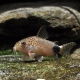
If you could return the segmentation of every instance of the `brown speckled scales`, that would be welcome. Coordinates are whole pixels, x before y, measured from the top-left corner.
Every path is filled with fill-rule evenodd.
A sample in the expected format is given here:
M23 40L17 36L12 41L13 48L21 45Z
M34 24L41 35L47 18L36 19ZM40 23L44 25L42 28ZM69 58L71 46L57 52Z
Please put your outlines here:
M54 50L53 49L53 48L56 44L55 43L45 39L35 36L31 36L31 37L26 38L19 41L15 44L13 48L15 50L13 51L18 51L22 53L27 56L29 56L29 51L30 46L33 46L33 49L30 49L31 53L30 51L30 54L35 53L35 57L38 57L36 58L43 56L54 56L52 55L56 54ZM76 44L75 42L69 42L71 43L64 44L60 46L59 45L60 49L59 54L61 55L67 52L69 53L70 51ZM25 43L25 44L22 43L26 42Z
M13 49L14 51L18 51L27 56L35 58L35 57L39 58L38 57L40 58L42 56L53 56L55 54L60 54L61 55L65 53L66 52L70 52L70 50L77 44L75 42L64 44L60 46L55 44L54 42L47 40L46 39L48 38L48 34L45 28L46 27L41 27L38 32L37 36L33 36L25 38L19 41L14 45Z
M15 44L17 48L17 50L21 52L26 55L27 55L27 51L25 47L26 46L21 44L22 42L26 42L26 43L29 47L30 45L34 46L35 50L31 51L37 54L36 55L36 56L45 55L46 56L50 56L54 55L54 53L52 49L52 48L55 44L55 43L41 38L35 36L29 37L21 40Z

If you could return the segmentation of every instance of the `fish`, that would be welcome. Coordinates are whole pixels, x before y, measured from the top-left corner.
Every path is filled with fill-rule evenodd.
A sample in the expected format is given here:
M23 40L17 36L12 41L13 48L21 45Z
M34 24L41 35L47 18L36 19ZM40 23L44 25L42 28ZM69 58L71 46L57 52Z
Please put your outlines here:
M66 52L68 52L69 54L70 50L77 44L74 42L72 42L61 45L57 45L56 42L54 42L46 39L48 39L49 38L48 33L46 29L46 27L41 27L38 32L36 36L32 36L19 40L21 41L16 42L13 48L14 53L15 52L18 51L22 53L22 54L25 56L23 57L28 56L32 59L35 59L39 61L37 62L42 62L44 57L57 55L59 55L57 56L62 55Z

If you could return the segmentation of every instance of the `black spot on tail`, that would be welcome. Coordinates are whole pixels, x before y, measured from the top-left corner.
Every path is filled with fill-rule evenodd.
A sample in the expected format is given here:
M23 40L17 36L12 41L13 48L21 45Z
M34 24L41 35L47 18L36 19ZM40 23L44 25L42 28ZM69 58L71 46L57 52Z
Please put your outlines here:
M63 56L60 54L59 55L60 49L61 48L57 45L55 45L54 47L53 45L52 51L53 49L53 53L54 51L56 56L57 55L59 57Z
M59 53L60 49L61 48L57 45L56 45L54 46L53 46L52 50L54 51L52 52Z

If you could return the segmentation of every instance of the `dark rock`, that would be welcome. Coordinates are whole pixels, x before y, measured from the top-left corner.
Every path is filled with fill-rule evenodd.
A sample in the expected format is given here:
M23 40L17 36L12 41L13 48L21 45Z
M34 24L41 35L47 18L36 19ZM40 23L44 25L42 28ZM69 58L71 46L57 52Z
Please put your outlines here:
M54 41L56 40L60 42L60 43L64 43L78 40L79 38L80 40L80 22L79 24L80 17L80 13L77 11L71 8L67 7L63 7L47 6L43 6L45 7L31 8L33 7L20 8L6 11L0 14L0 35L3 37L0 37L1 40L2 38L2 40L6 38L6 40L9 39L7 40L11 40L15 39L14 40L18 39L18 40L29 36L36 35L40 27L45 26L47 27L47 30L49 34L49 39Z

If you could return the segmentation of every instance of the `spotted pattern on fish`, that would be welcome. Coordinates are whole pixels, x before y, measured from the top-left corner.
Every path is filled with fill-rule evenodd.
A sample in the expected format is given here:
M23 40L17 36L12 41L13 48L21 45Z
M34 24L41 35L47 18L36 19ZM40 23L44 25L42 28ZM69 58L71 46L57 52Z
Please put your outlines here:
M28 55L27 52L28 52L26 48L27 47L31 46L30 45L34 46L35 49L31 51L37 54L35 55L38 56L42 56L40 55L47 56L51 56L55 54L52 49L52 48L55 44L55 43L41 38L34 36L30 37L29 37L21 40L15 44L16 50L17 50L21 52L26 55ZM22 42L26 42L26 45L23 45Z
M64 44L60 46L56 45L55 43L48 40L43 39L35 36L32 36L21 40L15 44L14 48L16 48L16 50L21 52L25 55L29 56L28 52L31 45L34 47L31 51L32 52L30 53L35 53L35 57L48 56L52 56L57 53L60 52L59 54L62 54L67 51L70 51L73 46L74 48L75 43L74 42L66 44ZM27 44L21 44L25 42ZM33 55L34 54L32 54L32 55Z
M25 38L19 41L14 45L13 49L14 51L18 51L27 56L32 57L30 58L35 58L39 59L40 62L43 58L43 56L54 56L54 54L64 55L62 54L65 52L70 52L70 50L77 44L74 42L66 44L64 44L60 46L56 44L54 44L56 43L45 39L49 38L48 37L48 33L47 35L45 28L41 28L43 29L40 29L38 35L37 36L33 36ZM44 36L41 37L41 35L39 33L43 34Z

